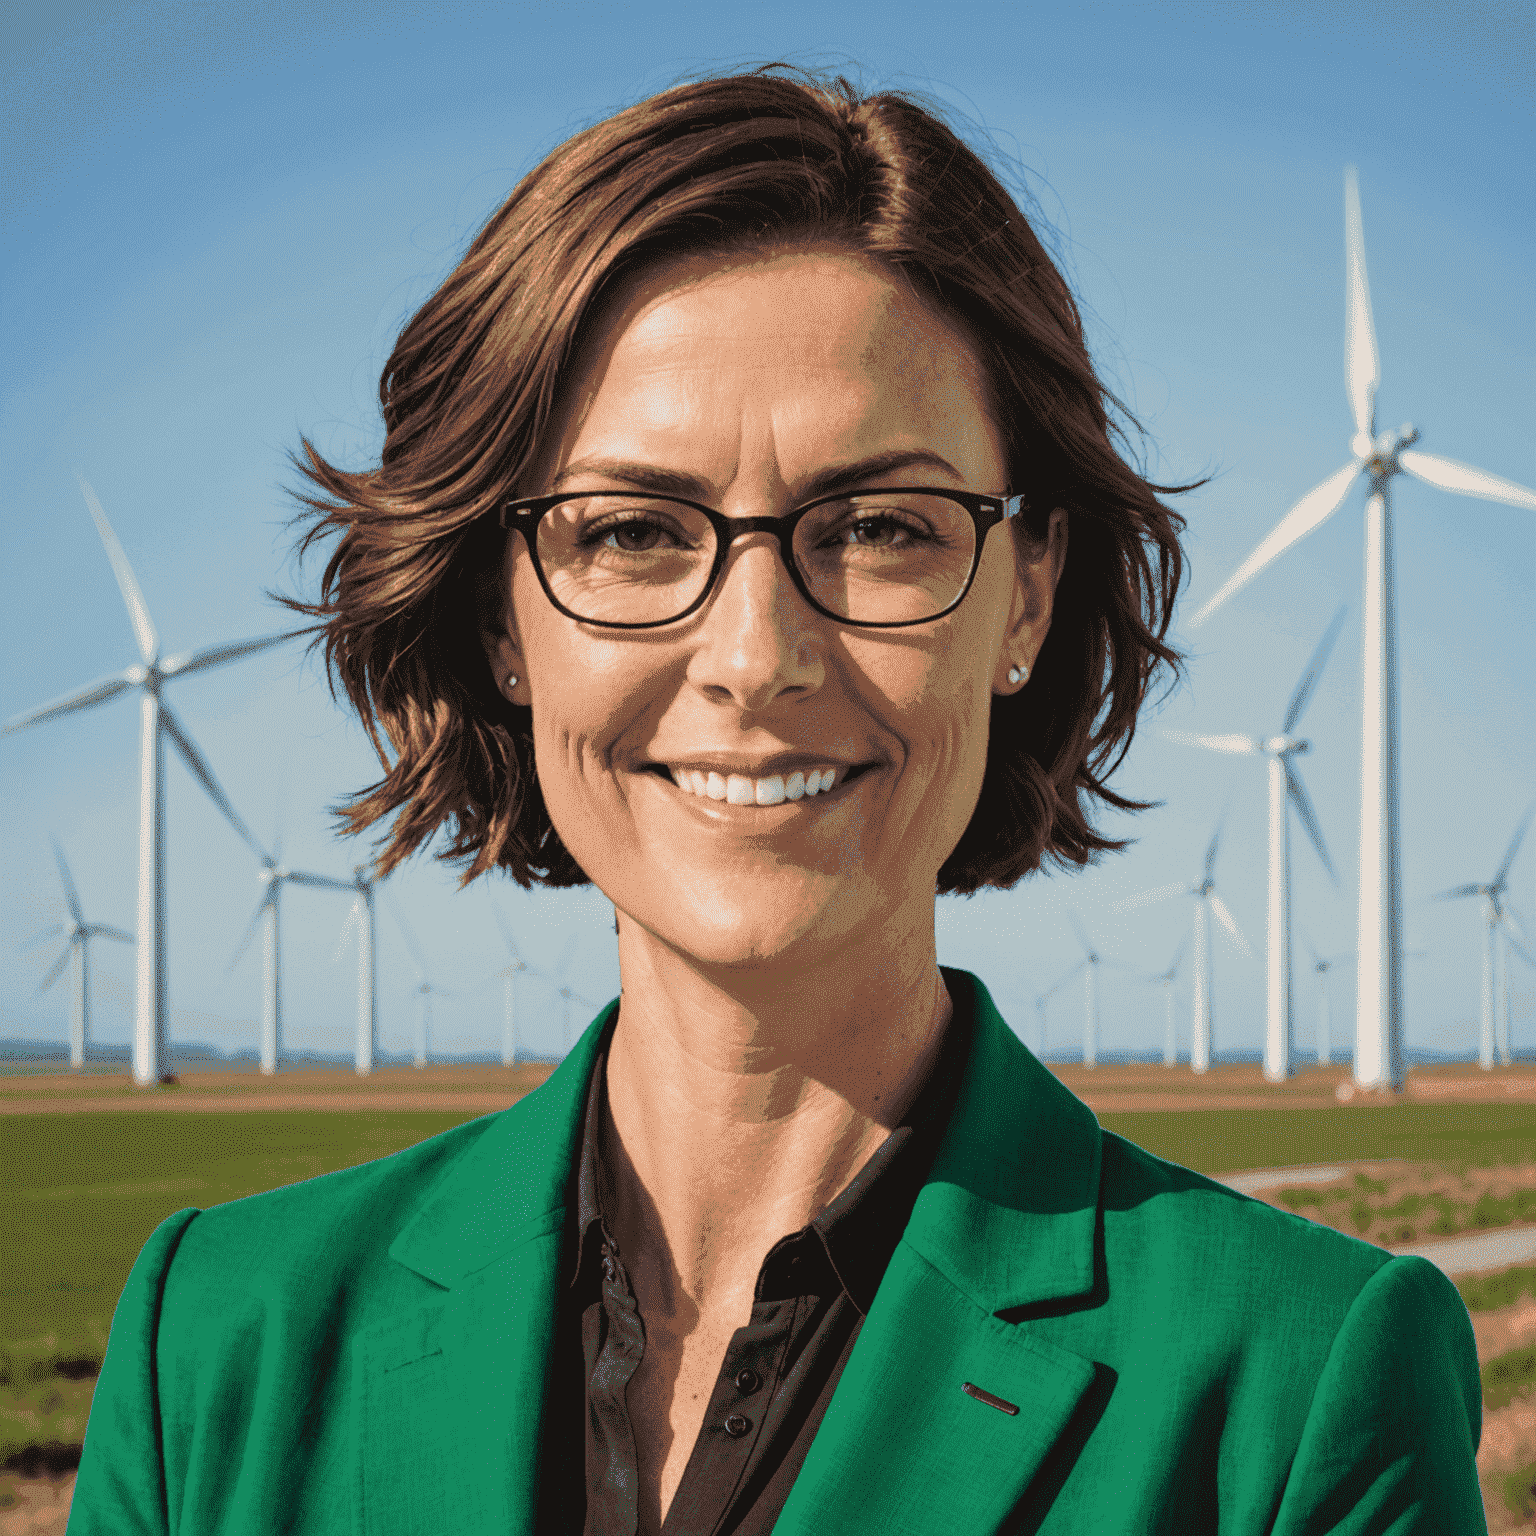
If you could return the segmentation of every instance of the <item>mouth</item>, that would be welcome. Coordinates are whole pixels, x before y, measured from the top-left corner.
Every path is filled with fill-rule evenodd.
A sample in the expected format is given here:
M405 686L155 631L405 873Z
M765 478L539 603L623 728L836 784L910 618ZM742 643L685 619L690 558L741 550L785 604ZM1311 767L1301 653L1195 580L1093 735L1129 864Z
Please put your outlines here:
M821 797L853 781L878 765L870 763L848 765L828 762L795 766L791 770L762 774L730 772L706 765L647 763L643 770L670 783L687 796L737 806L767 807Z

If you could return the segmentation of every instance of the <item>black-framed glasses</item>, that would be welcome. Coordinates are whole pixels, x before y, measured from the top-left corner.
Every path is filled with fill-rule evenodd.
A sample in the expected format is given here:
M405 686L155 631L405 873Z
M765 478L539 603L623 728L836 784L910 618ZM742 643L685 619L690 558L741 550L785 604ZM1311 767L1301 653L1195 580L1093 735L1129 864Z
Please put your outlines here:
M500 511L500 527L523 532L540 584L558 611L581 622L618 629L655 628L688 617L706 602L719 580L730 544L747 533L771 532L798 592L815 610L841 623L870 628L893 628L929 622L954 611L972 586L987 533L1001 521L1022 514L1032 518L1036 537L1045 536L1044 520L1023 495L996 496L946 489L900 487L824 496L780 517L735 518L681 499L620 490L550 495L510 502Z

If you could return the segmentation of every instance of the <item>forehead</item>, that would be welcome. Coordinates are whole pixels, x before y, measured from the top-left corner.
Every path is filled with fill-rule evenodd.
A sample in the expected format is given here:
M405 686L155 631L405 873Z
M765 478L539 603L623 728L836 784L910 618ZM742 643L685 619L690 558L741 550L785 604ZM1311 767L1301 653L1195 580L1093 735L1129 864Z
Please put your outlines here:
M746 256L687 256L641 272L621 285L595 313L571 368L545 465L552 470L593 437L651 437L738 424L746 432L754 419L786 449L794 436L811 452L813 440L942 432L992 435L983 370L963 329L919 296L901 274L854 254L829 249Z

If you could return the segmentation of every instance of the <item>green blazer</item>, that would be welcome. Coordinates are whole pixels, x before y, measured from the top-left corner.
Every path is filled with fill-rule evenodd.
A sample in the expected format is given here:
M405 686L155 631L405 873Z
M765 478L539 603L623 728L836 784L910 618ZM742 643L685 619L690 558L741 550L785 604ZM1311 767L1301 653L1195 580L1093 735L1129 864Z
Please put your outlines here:
M945 972L956 1006L973 1010L973 1041L952 1121L776 1529L777 1536L1187 1533L1472 1533L1486 1530L1473 1458L1480 1431L1480 1383L1469 1316L1452 1284L1426 1260L1398 1257L1243 1196L1101 1130L1093 1115L1020 1044L973 976ZM519 1536L534 1530L545 1385L581 1110L596 1051L617 1010L611 1003L546 1083L513 1105L378 1161L163 1222L145 1245L119 1302L87 1432L69 1534ZM964 1392L967 1382L1017 1408L1012 1414Z

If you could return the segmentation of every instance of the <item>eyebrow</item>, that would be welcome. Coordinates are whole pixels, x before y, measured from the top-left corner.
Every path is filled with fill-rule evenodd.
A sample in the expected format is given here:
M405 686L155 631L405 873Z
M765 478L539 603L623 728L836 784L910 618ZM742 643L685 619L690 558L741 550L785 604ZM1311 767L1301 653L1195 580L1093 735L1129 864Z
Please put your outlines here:
M558 492L580 477L596 475L657 494L706 503L714 488L701 477L635 461L589 458L566 466L555 478L550 493ZM961 482L964 478L946 459L928 449L889 450L848 464L825 468L808 477L796 499L803 503L857 487L894 471L917 466L937 469Z

